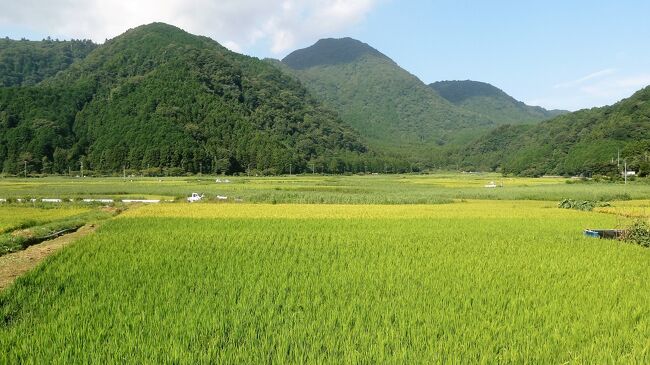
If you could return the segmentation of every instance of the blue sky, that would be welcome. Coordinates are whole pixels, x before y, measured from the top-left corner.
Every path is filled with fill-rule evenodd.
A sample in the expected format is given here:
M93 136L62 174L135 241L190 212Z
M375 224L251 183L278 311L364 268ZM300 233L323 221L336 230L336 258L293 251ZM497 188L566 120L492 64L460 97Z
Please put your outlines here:
M427 83L447 79L471 79L492 83L520 100L550 108L576 109L611 104L650 84L650 1L502 1L465 1L389 1L379 4L364 21L348 31L350 35L366 42L388 55L403 67Z
M520 100L549 108L576 109L611 104L650 84L650 0L593 1L435 0L430 1L364 0L138 0L51 0L46 3L36 0L0 0L0 35L18 38L40 39L47 35L62 38L90 38L98 42L118 35L128 28L154 21L168 22L196 34L207 35L234 50L259 57L281 58L292 50L310 45L320 38L350 36L374 46L426 83L439 80L468 79L490 82Z

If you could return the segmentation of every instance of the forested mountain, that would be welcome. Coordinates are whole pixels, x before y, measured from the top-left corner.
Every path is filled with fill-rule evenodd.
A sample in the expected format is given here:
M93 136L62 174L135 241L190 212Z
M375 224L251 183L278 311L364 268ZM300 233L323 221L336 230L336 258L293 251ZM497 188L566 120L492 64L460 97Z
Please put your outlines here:
M544 120L563 114L568 113L566 111L556 110L547 110L538 106L530 106L513 98L500 89L488 83L467 80L465 81L441 81L433 83L429 85L444 98L455 105L482 115L488 118L498 124L521 124L538 122Z
M62 42L47 40L40 42L0 40L0 156L0 166L5 173L21 173L26 165L29 172L62 173L84 167L104 174L129 169L154 171L235 173L250 170L262 173L317 171L336 173L366 171L406 171L415 167L460 166L466 169L493 170L523 175L601 173L617 171L611 162L619 150L632 169L650 170L647 153L650 148L650 87L612 106L576 112L538 122L560 112L524 105L489 84L473 82L439 82L429 87L371 46L349 38L322 40L279 61L266 62L231 52L209 38L192 35L167 24L157 23L135 28L99 46L87 41Z
M462 144L496 126L490 119L458 107L447 101L417 78L400 67L388 57L366 44L350 38L337 39L324 39L307 48L293 52L283 59L280 67L299 78L308 89L328 106L338 111L344 121L358 131L373 148L397 154L429 166L449 163L446 147Z
M648 172L650 168L648 161L650 149L650 87L646 87L629 98L607 107L588 109L560 116L536 125L502 126L464 149L460 158L467 169L489 169L522 175L535 176L547 174L610 174L618 169L616 161L620 149L621 159L626 159L631 170Z
M98 46L89 40L79 40L63 41L47 39L42 41L14 40L5 38L0 40L0 87L33 85L67 68L74 62L84 58Z
M95 171L114 172L124 169L177 168L191 172L207 171L232 173L249 169L271 173L287 172L290 165L295 173L314 167L327 172L360 171L368 164L381 164L370 156L354 131L342 125L337 115L312 99L300 83L263 61L231 52L208 38L192 35L170 25L155 23L130 30L98 47L79 62L34 86L0 88L0 161L3 171L13 173L22 170L25 160L29 170L57 173L79 168L80 163Z

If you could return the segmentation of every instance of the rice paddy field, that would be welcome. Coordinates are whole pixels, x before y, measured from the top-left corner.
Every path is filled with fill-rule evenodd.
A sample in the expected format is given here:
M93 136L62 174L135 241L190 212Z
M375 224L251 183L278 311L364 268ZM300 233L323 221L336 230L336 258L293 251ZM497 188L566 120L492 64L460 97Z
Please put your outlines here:
M640 181L626 186L614 184L568 184L562 179L512 179L497 189L484 189L486 176L444 175L440 176L317 177L235 180L228 184L186 179L133 181L126 188L105 180L93 180L75 190L76 180L0 181L0 194L10 197L47 194L181 197L191 191L244 197L240 203L169 203L131 207L103 224L95 233L56 253L0 294L0 363L352 363L459 363L599 363L650 364L650 250L633 244L583 237L583 229L624 227L631 219L647 219L648 187ZM610 206L588 212L556 208L559 199L563 198L611 197ZM0 210L17 208L16 203L4 204Z
M309 175L272 177L172 177L150 178L145 177L121 178L77 178L55 177L24 179L0 178L0 199L33 198L110 198L119 199L126 198L143 199L182 200L193 192L204 193L209 200L218 195L236 198L249 203L368 204L432 204L448 202L459 199L503 200L539 200L558 201L565 198L592 200L615 200L648 199L650 195L650 184L647 180L631 182L627 185L610 183L606 184L586 183L564 178L505 178L497 174L484 173L480 174L441 173L428 175L313 176ZM493 181L499 188L490 189L483 187Z
M58 206L43 208L45 207L17 206L4 206L0 205L0 234L18 228L27 227L35 225L47 223L56 220L78 215L89 211L90 209L83 207L78 207Z

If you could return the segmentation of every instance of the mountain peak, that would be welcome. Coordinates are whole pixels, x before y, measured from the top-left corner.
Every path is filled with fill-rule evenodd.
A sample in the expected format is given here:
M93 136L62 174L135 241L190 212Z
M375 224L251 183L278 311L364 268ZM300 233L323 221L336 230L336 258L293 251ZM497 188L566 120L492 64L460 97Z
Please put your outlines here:
M209 40L211 39L201 36L193 35L178 27L166 23L158 22L142 25L128 30L124 33L108 41L108 43L112 43L126 40L131 41L145 41L150 44L142 44L146 47L150 46L152 42L157 45L168 43L177 43L175 44L189 43L198 44Z
M332 38L321 39L311 46L306 48L294 51L282 60L283 63L294 69L305 69L322 65L332 65L350 63L366 55L382 58L390 61L389 58L374 48L367 44L352 38L347 37L338 39Z

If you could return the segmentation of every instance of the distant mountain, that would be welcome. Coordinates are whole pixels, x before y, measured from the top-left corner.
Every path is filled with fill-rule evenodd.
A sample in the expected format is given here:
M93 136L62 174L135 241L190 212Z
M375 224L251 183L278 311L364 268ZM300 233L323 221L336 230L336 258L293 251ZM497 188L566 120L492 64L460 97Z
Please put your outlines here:
M388 57L365 43L349 38L337 39L324 39L307 48L295 51L284 58L281 65L275 64L297 77L311 92L328 106L338 111L344 121L360 133L370 146L378 150L388 151L427 165L440 165L448 162L447 147L464 143L496 126L489 118L453 105L417 78L400 67Z
M521 175L536 176L547 174L615 174L618 168L615 160L620 150L621 157L627 160L630 169L647 173L650 168L648 157L650 150L650 87L646 87L630 97L611 106L583 110L568 114L534 125L502 126L468 146L461 153L460 159L467 169L489 169Z
M557 110L547 110L538 106L530 106L515 99L498 88L488 83L467 80L465 81L442 81L433 83L428 85L444 98L455 105L482 115L488 118L498 124L513 124L532 123L546 120L559 115L568 113L567 111Z
M295 51L284 58L282 62L293 69L302 70L317 66L330 65L339 65L353 62L365 56L373 56L387 61L392 62L389 58L369 45L348 37L349 38L333 39L331 38L318 40L314 45L308 48Z
M42 41L14 40L5 38L0 40L0 87L33 85L67 68L74 62L84 58L98 46L88 40L80 40L62 41L47 39Z
M342 124L335 113L324 108L295 80L263 61L231 52L208 38L192 35L167 24L155 23L130 30L98 47L77 62L34 86L0 88L0 163L4 172L14 173L22 170L25 160L30 171L54 173L67 172L68 168L77 169L82 161L85 168L105 172L121 172L123 168L144 169L177 168L181 171L234 173L252 169L263 172L280 173L292 168L294 172L304 171L313 165L326 172L363 171L366 148L355 132Z

